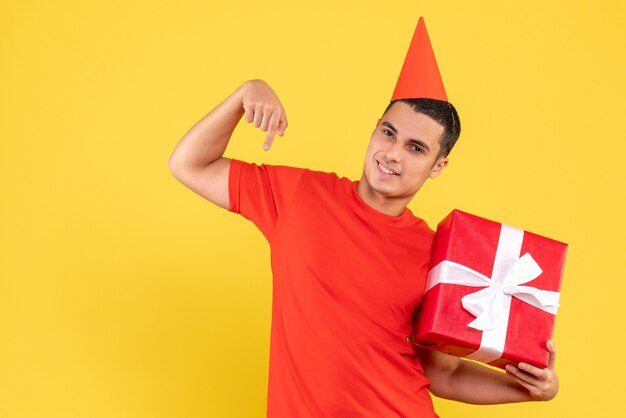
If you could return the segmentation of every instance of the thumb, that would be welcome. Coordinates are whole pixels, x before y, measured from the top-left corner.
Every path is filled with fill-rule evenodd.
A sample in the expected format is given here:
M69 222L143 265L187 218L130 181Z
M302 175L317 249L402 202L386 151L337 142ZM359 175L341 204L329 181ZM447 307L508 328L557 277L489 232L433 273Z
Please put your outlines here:
M549 352L548 365L549 368L554 368L555 361L556 355L556 347L553 341L552 340L548 340L546 344L547 347Z

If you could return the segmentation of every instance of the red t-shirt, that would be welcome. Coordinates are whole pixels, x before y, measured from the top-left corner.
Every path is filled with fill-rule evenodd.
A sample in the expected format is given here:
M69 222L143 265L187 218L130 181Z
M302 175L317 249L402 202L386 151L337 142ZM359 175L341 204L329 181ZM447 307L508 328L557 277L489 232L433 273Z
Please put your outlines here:
M436 417L428 389L430 382L406 337L411 334L412 317L422 298L434 232L408 209L396 217L380 213L363 202L356 192L357 182L333 174L282 166L256 165L232 159L229 176L230 211L241 214L256 225L270 243L273 278L273 290L267 411L267 418L353 418Z

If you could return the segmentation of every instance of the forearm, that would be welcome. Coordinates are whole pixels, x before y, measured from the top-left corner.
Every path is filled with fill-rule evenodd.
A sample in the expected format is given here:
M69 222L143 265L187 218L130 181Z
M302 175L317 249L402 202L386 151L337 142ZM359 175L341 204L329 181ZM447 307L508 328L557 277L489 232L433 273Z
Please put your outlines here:
M183 137L179 142L169 158L169 166L172 171L187 168L204 167L222 157L235 128L244 113L242 101L246 82L239 87L232 94L195 124Z
M515 379L504 373L470 361L461 360L456 368L449 374L443 377L443 381L438 383L432 393L440 397L473 404L496 404L529 401L534 400L526 389L517 383Z

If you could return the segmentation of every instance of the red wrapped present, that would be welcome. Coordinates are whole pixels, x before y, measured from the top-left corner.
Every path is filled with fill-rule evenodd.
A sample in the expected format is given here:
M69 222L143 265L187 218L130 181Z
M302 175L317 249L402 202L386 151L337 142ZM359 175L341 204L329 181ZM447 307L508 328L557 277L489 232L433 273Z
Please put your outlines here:
M566 253L567 244L463 212L456 209L437 225L426 288L418 317L414 323L414 343L444 352L504 368L509 362L515 365L523 361L542 368L546 368L549 354L545 343L552 337Z

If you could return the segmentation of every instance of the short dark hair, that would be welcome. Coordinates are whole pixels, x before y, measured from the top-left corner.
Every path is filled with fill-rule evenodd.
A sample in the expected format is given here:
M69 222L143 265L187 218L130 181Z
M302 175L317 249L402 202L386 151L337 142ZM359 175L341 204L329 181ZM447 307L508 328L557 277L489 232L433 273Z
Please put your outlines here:
M411 106L415 112L425 114L444 127L444 131L439 142L440 146L440 150L437 156L437 159L442 156L447 156L451 151L460 135L461 129L459 116L454 106L450 102L433 99L420 98L416 99L398 99L390 102L383 114L383 115L397 102L403 102Z

